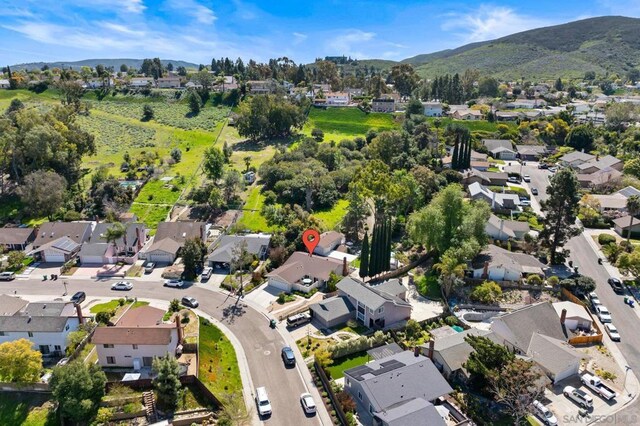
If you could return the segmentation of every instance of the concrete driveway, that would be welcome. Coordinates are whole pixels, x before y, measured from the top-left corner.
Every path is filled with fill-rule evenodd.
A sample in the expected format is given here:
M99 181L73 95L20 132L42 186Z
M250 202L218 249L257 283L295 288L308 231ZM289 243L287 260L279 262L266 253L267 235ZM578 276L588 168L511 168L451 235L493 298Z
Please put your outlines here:
M430 300L419 295L419 294L415 286L409 286L407 293L407 299L411 304L412 308L411 315L411 319L419 322L428 319L436 317L442 314L443 310L442 303Z

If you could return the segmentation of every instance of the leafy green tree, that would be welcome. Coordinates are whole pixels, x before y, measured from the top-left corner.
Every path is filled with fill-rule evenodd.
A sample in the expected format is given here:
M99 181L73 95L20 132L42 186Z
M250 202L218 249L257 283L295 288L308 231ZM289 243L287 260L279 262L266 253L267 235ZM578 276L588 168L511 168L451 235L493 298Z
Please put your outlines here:
M180 302L179 300L174 298L174 299L171 300L169 306L169 312L178 312L181 308Z
M485 281L483 284L476 286L470 294L470 298L475 301L485 304L492 304L498 301L502 294L502 290L499 285L492 281Z
M141 122L142 121L149 121L153 119L154 117L154 111L150 104L145 104L143 107L143 113Z
M54 368L49 383L53 398L59 405L60 412L63 417L76 423L82 424L88 422L96 413L100 402L105 393L106 376L97 364L88 365L78 360L65 365Z
M225 162L225 157L223 153L219 148L214 146L207 148L204 154L204 158L203 167L205 173L208 178L215 181L221 178L223 174L223 170Z
M222 185L224 201L228 204L238 192L244 189L244 180L241 174L236 170L229 170L223 174L223 181Z
M412 97L408 103L405 111L405 115L408 119L409 118L413 115L424 115L424 108L421 101L417 98Z
M311 132L311 136L318 142L322 142L324 138L324 133L321 129L317 128L313 128Z
M31 383L39 380L42 369L42 355L39 351L32 349L32 342L26 339L19 339L17 340L5 342L0 344L0 381L12 383Z
M342 226L346 234L349 236L357 239L360 231L364 226L366 219L370 212L369 206L364 199L358 192L356 189L351 186L347 195L348 204L346 213L342 221Z
M629 222L629 229L627 233L627 242L629 242L631 237L633 221L638 214L640 214L640 197L637 195L631 195L627 200L626 204L626 208L628 213L630 217Z
M153 385L158 395L158 401L160 405L171 410L177 407L181 389L182 387L179 379L180 373L179 365L176 359L172 356L168 354L163 357L157 357L153 359L152 368L156 376L153 380Z
M559 260L559 254L558 249L562 247L570 238L578 234L579 230L575 225L575 221L578 213L580 197L579 190L579 184L575 173L569 168L564 168L557 172L552 179L551 183L547 189L548 199L542 203L542 211L546 213L543 221L544 227L540 233L539 238L543 246L549 250L550 259L552 264L557 264Z
M177 148L173 148L170 153L171 158L177 163L178 162L180 162L182 155L182 153L180 149L176 147Z
M511 352L505 346L495 343L490 339L486 337L473 335L468 335L464 340L474 349L469 356L467 360L463 365L470 375L471 381L478 389L485 389L489 383L489 377L493 371L500 371L508 364L515 359L515 355Z
M394 87L402 97L409 97L413 91L417 86L420 79L412 65L404 63L398 65L394 65L391 70L390 77L394 84Z
M189 90L187 94L187 99L191 115L198 115L200 112L202 104L202 99L196 90Z
M285 138L290 136L293 129L300 129L306 120L306 116L302 106L299 106L281 97L273 95L263 95L261 96L255 96L246 101L242 102L238 108L238 117L236 121L236 127L240 135L254 140L276 138Z
M369 240L367 231L365 231L360 257L360 261L359 276L364 279L365 277L369 276L369 257L370 253L369 246Z
M18 190L20 197L24 204L26 209L34 216L46 216L51 220L54 214L63 206L66 196L67 181L61 176L54 172L48 171L35 171L25 177L23 185Z
M499 83L495 78L489 77L484 77L479 80L478 85L478 92L480 96L496 97L498 94Z
M635 177L640 179L640 158L632 158L625 162L623 170L625 174L627 174Z
M640 275L640 250L637 249L630 253L623 253L619 255L616 266L620 269L621 272L634 276L637 279Z
M562 78L558 78L555 83L554 86L554 87L557 91L561 91L564 89L564 85L561 79Z
M182 249L181 254L184 266L184 274L185 278L190 280L195 278L197 274L196 270L203 268L204 258L207 252L207 248L200 238L191 238L186 240Z
M572 147L577 150L584 150L588 151L592 149L595 138L595 131L592 125L579 125L572 128L566 137L565 142L568 146Z
M445 299L449 296L459 280L463 278L466 266L453 251L448 250L440 259L438 263L434 264L434 268L440 273L440 280L441 290Z
M16 271L23 267L23 263L26 258L25 252L15 250L8 253L7 259L7 265L9 270Z

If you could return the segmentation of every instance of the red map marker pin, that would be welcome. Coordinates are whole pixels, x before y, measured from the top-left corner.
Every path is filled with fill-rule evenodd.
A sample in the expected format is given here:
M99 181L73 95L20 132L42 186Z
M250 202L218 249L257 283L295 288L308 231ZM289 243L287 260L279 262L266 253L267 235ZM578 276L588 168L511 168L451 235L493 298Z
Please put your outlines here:
M318 245L320 238L318 231L311 229L307 229L309 230L304 231L302 237L304 245L306 246L311 256L315 248Z

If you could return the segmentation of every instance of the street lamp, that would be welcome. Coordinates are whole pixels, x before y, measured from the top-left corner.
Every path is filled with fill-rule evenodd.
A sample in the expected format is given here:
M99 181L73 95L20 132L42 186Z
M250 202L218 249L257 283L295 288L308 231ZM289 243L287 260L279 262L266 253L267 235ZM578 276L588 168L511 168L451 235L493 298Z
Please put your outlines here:
M67 294L67 283L68 282L64 281L63 280L64 290L65 288L63 296L66 296Z
M623 393L626 393L627 376L629 371L631 370L631 367L627 366L625 366L625 377L624 382ZM631 397L631 393L628 393L628 397Z

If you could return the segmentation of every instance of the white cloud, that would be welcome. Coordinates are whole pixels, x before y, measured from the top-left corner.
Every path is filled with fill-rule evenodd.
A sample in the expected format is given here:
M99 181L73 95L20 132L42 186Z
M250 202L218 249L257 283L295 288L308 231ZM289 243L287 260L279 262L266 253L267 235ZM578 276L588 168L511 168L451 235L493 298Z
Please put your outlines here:
M293 32L292 34L294 37L293 44L296 45L297 45L305 41L308 37L306 34L298 32Z
M194 0L169 0L165 2L165 6L169 9L190 17L201 24L210 25L217 19L217 17L212 9Z
M132 29L124 25L119 24L111 22L98 22L97 25L101 26L101 27L111 31L128 35L139 37L145 37L147 32Z
M447 15L447 18L441 26L442 30L455 32L465 43L490 40L515 33L551 24L550 22L539 19L518 14L512 9L507 7L497 6L481 5L478 9L471 12L462 14L458 13L451 13Z
M343 32L328 41L326 47L331 50L333 55L347 55L355 57L362 57L363 53L354 46L361 46L371 41L375 38L376 34L372 32L367 32L356 29L352 29Z

